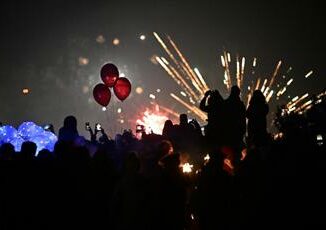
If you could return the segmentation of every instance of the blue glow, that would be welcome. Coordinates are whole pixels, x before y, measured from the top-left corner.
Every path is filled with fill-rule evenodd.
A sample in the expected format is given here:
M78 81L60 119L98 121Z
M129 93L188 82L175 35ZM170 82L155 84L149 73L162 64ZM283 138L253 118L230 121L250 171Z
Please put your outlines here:
M7 125L0 127L0 142L4 143L8 143L9 142L13 139L17 138L18 136L17 130L14 127Z
M14 147L16 152L19 152L21 149L21 147L23 143L24 142L26 141L22 138L20 137L16 137L18 138L13 139L8 143L11 143Z
M11 143L15 147L15 151L20 151L22 143L26 141L30 141L34 142L37 146L37 155L40 150L46 149L53 152L55 144L57 141L57 136L51 132L45 131L42 127L37 125L33 122L24 122L19 126L18 131L13 127L8 125L0 126L0 145L4 143Z
M18 130L18 134L25 140L31 140L33 137L42 135L45 132L43 128L39 126L38 126L33 122L24 122L19 126Z

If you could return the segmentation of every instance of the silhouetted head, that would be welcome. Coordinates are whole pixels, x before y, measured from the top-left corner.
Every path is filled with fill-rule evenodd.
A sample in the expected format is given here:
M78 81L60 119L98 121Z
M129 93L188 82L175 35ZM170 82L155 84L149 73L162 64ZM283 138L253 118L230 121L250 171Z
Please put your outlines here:
M5 143L0 146L0 159L7 160L12 159L15 153L15 150L13 145L9 143Z
M53 155L52 154L49 150L45 149L44 149L40 151L39 152L37 156L37 159L40 160L51 160L53 159Z
M256 103L255 104L259 103L260 104L264 104L266 103L266 99L263 93L259 90L255 90L252 97L250 101L250 104Z
M164 124L164 128L172 128L173 126L173 124L171 120L166 120Z
M236 86L232 86L231 89L230 97L239 97L240 96L240 92L241 92L239 87L235 85Z
M168 135L171 131L173 128L173 124L171 120L166 120L164 124L163 130L162 133L164 135Z
M212 91L208 99L207 103L210 105L217 105L221 103L224 99L223 98L219 92L218 90L213 90L215 91Z
M64 125L59 131L58 140L73 142L75 139L75 138L79 136L77 129L77 121L75 117L73 116L67 116L64 120Z
M24 159L33 159L36 153L37 147L37 146L34 142L26 141L28 142L24 142L21 147L21 157Z
M173 146L171 142L166 140L164 140L159 144L158 149L158 154L159 154L158 158L161 158L165 156L173 153Z
M75 130L77 130L77 119L73 116L67 116L64 120L64 127L68 129Z
M188 124L188 119L187 114L180 114L179 118L180 122L179 124L181 125L185 125Z

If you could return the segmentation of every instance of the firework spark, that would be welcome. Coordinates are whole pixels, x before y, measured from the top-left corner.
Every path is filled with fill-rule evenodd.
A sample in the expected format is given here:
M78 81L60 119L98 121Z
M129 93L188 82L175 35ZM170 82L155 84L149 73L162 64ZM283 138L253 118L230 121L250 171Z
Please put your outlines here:
M256 73L257 65L257 57L253 57L251 66L246 67L246 57L241 57L237 54L234 59L229 52L223 51L222 55L220 55L221 65L224 71L223 83L229 92L234 81L241 90L244 103L248 105L254 91L260 89L266 97L266 101L270 102L275 94L277 100L285 94L289 86L295 81L291 78L285 82L283 79L286 79L288 74L292 71L292 67L287 68L286 72L282 75L281 74L282 59L278 61L272 73L263 75L265 76L269 76L262 81L263 76ZM176 44L169 36L166 37L167 41L166 43L158 34L154 32L154 36L159 44L168 56L170 60L168 60L164 57L155 57L156 60L167 73L181 88L181 95L185 98L183 99L170 92L171 97L178 102L202 121L206 121L206 114L199 109L197 104L204 94L209 88L204 78L197 68L192 68L189 63ZM310 104L305 103L301 106L297 106L306 98L302 96L290 99L289 109L296 112L299 107L306 109ZM312 69L305 76L306 79L313 74ZM249 73L253 79L246 77ZM235 71L231 71L234 65L236 69ZM282 78L278 78L278 76L284 76ZM236 74L232 76L231 72Z

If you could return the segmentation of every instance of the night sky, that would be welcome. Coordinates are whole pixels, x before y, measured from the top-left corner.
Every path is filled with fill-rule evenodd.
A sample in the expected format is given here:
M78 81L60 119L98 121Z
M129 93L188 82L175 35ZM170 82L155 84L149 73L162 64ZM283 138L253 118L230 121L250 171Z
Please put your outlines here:
M178 112L184 112L183 108L170 98L168 93L178 91L178 87L159 66L154 65L150 60L153 54L164 54L152 35L153 30L162 35L170 35L178 45L193 66L197 66L211 87L220 89L223 93L223 70L220 66L220 55L224 48L234 54L238 53L249 58L257 57L262 72L271 73L279 60L283 60L284 66L292 66L295 81L288 93L291 97L306 92L318 93L326 87L326 69L324 63L326 37L324 32L326 20L322 1L218 1L179 1L173 0L157 1L69 1L65 0L21 1L10 1L1 2L0 73L0 121L17 126L21 121L32 120L40 124L53 123L57 130L66 115L73 114L78 118L81 128L85 121L95 122L99 121L107 125L116 124L115 110L121 106L125 121L137 116L138 112L150 104L148 95L158 88L163 89L157 99L161 103L174 109ZM140 86L144 88L144 93L140 95L134 93L124 102L112 102L105 114L92 98L92 87L100 80L99 73L101 65L109 61L115 63L119 68L132 82L134 88ZM78 57L89 58L89 63L84 66L79 65ZM106 39L102 45L95 41L100 34ZM315 72L308 80L303 77L310 69ZM31 92L25 96L22 92L22 88L29 88ZM121 41L117 47L112 44L114 37ZM138 39L141 34L147 35L145 42ZM126 122L118 127L127 128L130 124ZM90 87L88 91L83 87Z

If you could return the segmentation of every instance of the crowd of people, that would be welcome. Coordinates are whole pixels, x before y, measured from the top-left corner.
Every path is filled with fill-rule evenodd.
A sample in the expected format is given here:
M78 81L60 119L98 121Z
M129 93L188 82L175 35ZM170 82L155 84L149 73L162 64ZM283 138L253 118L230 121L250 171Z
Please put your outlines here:
M258 90L254 92L247 109L241 100L239 87L233 86L229 98L225 99L215 90L206 92L200 104L200 109L207 113L208 120L203 134L201 127L195 119L188 121L187 114L181 114L179 124L173 124L171 120L166 121L161 134L143 134L140 140L128 129L111 140L103 129L93 131L91 128L89 141L80 136L77 129L77 119L73 116L66 117L63 126L58 133L58 141L53 152L42 150L36 155L36 145L32 142L24 142L20 152L16 152L11 144L3 144L0 148L0 229L59 229L63 228L78 229L217 229L259 228L309 227L325 225L323 221L326 205L324 179L325 145L316 144L305 126L287 128L283 138L275 140L268 134L266 126L266 117L269 111L264 95ZM190 161L196 164L191 173L184 173L180 165ZM325 113L325 102L319 109ZM319 125L318 118L313 127ZM285 128L283 123L279 129Z

